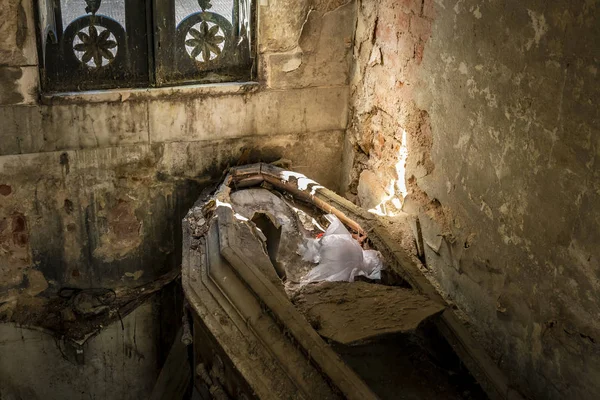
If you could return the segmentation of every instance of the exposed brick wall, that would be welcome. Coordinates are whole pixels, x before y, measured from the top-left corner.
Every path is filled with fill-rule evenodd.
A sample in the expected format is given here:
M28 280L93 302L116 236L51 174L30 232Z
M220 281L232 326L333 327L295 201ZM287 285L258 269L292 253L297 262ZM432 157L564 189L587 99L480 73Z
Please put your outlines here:
M427 267L443 292L467 315L475 334L512 383L529 397L544 399L592 399L600 397L600 383L596 377L600 368L599 271L600 171L597 166L600 137L600 87L597 83L600 66L600 7L597 2L543 1L495 2L478 0L360 1L354 50L355 68L352 83L352 111L347 144L347 195L369 208L383 198L390 204L405 184L408 193L402 210L420 217ZM403 172L398 165L403 144L409 149Z
M400 197L400 187L405 181L394 167L398 163L403 133L411 150L407 164L408 173L421 177L430 173L434 167L430 157L432 138L428 114L414 105L415 89L419 82L418 69L422 61L435 13L432 0L413 0L393 1L387 0L375 3L361 2L354 53L357 64L352 88L354 105L349 134L350 140L356 150L348 190L350 196L356 195L361 171L368 169L376 173L377 182L373 182L373 195L362 192L357 201L371 204L375 200L366 198L385 191L390 196Z

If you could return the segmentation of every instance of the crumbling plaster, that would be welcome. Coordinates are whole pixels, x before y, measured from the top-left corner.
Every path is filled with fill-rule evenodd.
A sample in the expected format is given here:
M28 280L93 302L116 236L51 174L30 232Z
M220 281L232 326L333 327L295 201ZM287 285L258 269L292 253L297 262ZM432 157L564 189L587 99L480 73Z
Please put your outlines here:
M599 397L600 346L599 302L600 179L597 166L600 121L598 73L600 61L600 9L597 1L540 1L502 2L466 0L387 0L379 2L359 1L354 54L356 62L352 84L352 113L345 153L347 195L365 204L400 196L400 181L409 190L402 209L419 217L427 268L446 295L465 313L475 333L516 388L531 398L557 399L572 398L590 399ZM396 167L402 145L408 146L405 177Z
M0 108L0 183L3 189L0 203L3 261L0 266L4 278L0 287L0 300L12 299L26 288L29 269L43 271L51 291L65 284L85 286L127 284L130 280L126 274L142 270L141 281L147 281L176 264L175 245L180 216L212 178L216 178L227 165L246 161L290 159L297 168L333 187L338 186L340 170L318 160L339 158L347 116L349 66L355 5L351 2L333 4L307 1L288 3L275 1L259 9L259 82L174 88L123 90L34 96L33 104L23 105L18 99L29 94L20 92L16 74L12 82L2 82L2 93L15 92L10 96L3 96ZM29 44L35 41L30 1L10 1L1 7L3 17L1 50L7 55L7 67L15 70L37 62ZM273 58L292 47L303 54L302 68L288 72ZM315 78L319 69L333 72L337 79L327 84ZM329 54L336 55L335 63L330 65Z
M258 7L258 82L249 83L58 94L40 93L32 0L9 0L0 6L0 321L10 321L20 302L43 307L62 287L111 288L144 284L181 265L181 219L200 194L212 187L228 166L261 161L283 160L295 169L332 188L339 187L343 144L348 113L350 68L355 10L353 1L326 2L314 0L261 2ZM107 378L105 384L91 386L85 396L102 398L107 384L128 385ZM21 369L11 374L12 383L31 382L31 370ZM53 365L54 349L37 355L36 365ZM0 359L14 359L14 347L0 343ZM98 346L106 351L106 363L120 362L107 342ZM17 338L29 338L33 333L20 334L13 325L0 325ZM141 398L133 391L121 391L114 398ZM157 346L146 355L145 366L156 358ZM138 370L126 367L126 380ZM145 374L145 386L155 378L153 374ZM20 395L18 391L1 392L3 396ZM28 339L22 339L24 348L30 345ZM71 372L63 374L67 382ZM126 324L125 335L132 327Z

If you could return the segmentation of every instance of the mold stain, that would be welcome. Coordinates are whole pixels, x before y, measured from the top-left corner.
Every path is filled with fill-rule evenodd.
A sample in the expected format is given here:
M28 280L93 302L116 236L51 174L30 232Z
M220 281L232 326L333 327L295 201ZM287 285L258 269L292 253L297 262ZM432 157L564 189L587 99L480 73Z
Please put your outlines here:
M20 86L19 81L22 76L22 70L17 67L2 67L0 70L0 86L2 89L0 92L0 104L16 104L24 102L24 98L19 89Z

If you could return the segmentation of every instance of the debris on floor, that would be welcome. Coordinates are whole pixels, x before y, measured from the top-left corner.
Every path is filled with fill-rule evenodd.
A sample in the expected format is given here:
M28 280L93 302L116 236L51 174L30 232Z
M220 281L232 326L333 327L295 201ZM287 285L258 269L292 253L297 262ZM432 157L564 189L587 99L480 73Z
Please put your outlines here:
M116 289L104 288L62 288L57 295L37 301L31 299L28 303L25 298L18 302L16 309L8 315L0 314L0 322L13 322L23 327L31 327L37 329L44 329L56 337L81 345L111 323L121 320L145 301L178 278L180 271L174 270L153 281L135 288L124 287Z
M401 278L394 251L384 246L361 225L372 221L374 217L350 206L347 202L301 175L263 164L233 168L210 199L192 208L184 220L182 283L194 324L194 362L197 367L196 385L208 389L201 373L218 365L220 371L218 384L230 398L293 399L332 399L419 398L410 393L389 395L389 386L377 387L377 379L358 368L349 366L341 357L365 346L394 346L392 338L410 342L424 324L433 324L447 308L440 298L432 298L412 288ZM446 398L485 398L478 385L473 382L475 396L464 396L448 382L447 376L440 376L440 394ZM434 359L425 348L411 344L421 352L419 358ZM384 371L395 368L389 359L378 367ZM424 381L414 385L425 388L428 384ZM443 369L434 369L434 373L444 375ZM391 282L402 283L402 287L390 286ZM432 393L430 387L422 393Z
M433 301L408 289L363 282L348 283L344 282L325 282L308 286L300 290L292 301L304 315L321 336L344 345L352 345L364 343L388 334L414 332L422 322L442 312L445 307L441 304Z

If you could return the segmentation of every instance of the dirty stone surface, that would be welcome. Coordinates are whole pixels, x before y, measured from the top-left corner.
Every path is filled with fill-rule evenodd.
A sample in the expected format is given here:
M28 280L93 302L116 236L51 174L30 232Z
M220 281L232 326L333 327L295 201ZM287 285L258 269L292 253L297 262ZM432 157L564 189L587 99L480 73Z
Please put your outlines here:
M359 1L354 50L355 66L352 81L352 111L345 154L347 195L368 206L378 202L404 201L403 210L418 217L427 267L443 292L461 309L470 321L476 335L516 388L530 398L557 399L570 398L591 399L600 397L600 322L598 227L600 219L598 152L600 119L598 73L599 68L600 6L596 1L577 2L528 0L510 3L469 0L386 0L378 2Z
M347 1L343 2L339 1L324 2L322 1L307 10L302 25L300 36L288 44L285 52L272 54L268 53L264 54L262 63L269 87L280 88L316 86L348 85L351 62L352 39L354 33L355 1ZM293 2L299 4L295 7L302 6L303 2ZM275 29L283 29L279 26Z

